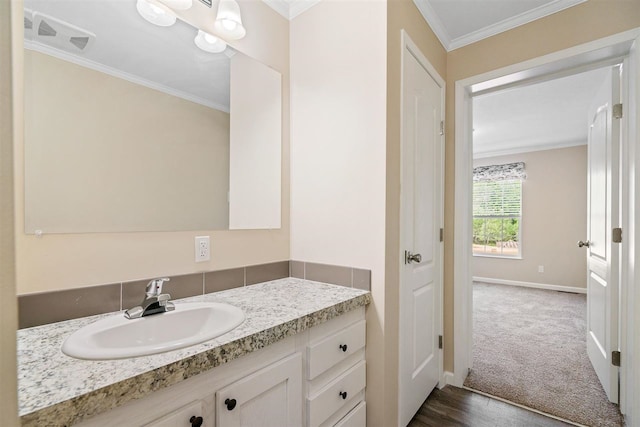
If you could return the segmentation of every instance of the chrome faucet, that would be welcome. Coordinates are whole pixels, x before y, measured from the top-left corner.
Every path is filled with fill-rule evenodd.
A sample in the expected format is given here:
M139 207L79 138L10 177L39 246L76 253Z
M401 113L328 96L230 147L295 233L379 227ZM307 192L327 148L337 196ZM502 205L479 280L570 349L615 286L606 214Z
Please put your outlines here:
M132 308L125 311L124 316L128 319L140 318L149 315L171 311L175 309L174 304L168 300L170 300L170 294L162 294L163 283L170 280L169 278L160 278L151 280L147 285L145 297L140 305Z

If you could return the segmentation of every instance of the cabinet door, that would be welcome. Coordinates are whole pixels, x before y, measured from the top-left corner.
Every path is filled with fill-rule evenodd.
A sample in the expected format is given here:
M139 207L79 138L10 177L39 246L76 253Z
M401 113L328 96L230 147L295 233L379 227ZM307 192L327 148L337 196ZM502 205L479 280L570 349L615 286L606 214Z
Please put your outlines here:
M190 427L197 424L198 425L196 418L205 416L204 415L203 401L196 401L168 414L145 425L144 427ZM211 420L207 420L203 419L202 427L213 427ZM196 421L194 425L192 421Z
M216 392L216 401L217 427L287 427L296 427L302 425L302 366L300 352L266 367Z

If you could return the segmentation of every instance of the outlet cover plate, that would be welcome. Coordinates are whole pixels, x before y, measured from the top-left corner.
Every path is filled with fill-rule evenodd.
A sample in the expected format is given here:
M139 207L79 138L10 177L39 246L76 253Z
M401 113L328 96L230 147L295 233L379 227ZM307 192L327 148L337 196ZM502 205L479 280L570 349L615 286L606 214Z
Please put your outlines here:
M195 236L195 262L204 262L210 260L210 236Z

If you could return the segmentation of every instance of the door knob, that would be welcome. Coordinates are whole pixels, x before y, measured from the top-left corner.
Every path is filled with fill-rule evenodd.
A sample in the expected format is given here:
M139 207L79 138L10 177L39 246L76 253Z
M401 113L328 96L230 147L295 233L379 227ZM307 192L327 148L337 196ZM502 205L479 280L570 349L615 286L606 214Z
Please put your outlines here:
M413 254L409 251L405 251L405 264L409 264L414 262L419 263L423 260L421 254Z
M586 247L590 247L590 241L588 240L584 242L579 240L577 244L579 248Z

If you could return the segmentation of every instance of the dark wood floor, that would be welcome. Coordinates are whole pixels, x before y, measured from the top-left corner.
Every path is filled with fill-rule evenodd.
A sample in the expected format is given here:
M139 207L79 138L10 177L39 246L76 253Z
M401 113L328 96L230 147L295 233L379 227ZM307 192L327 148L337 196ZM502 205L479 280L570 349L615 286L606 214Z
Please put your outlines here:
M447 386L441 390L436 388L427 399L409 424L409 427L445 427L449 426L490 427L550 427L571 426L565 423L480 394L456 387Z

